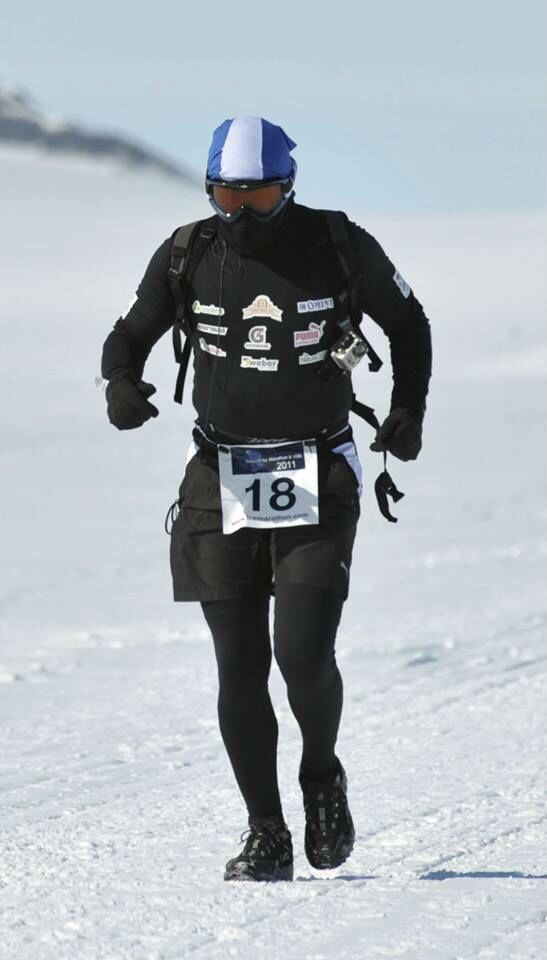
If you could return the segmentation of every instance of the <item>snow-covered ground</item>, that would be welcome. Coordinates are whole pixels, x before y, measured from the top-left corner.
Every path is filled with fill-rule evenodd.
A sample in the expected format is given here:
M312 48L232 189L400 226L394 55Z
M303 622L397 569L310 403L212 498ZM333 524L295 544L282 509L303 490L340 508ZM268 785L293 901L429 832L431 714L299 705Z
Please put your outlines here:
M2 572L0 590L0 956L15 960L155 960L280 957L290 960L381 960L529 960L545 956L547 866L542 771L545 723L545 440L544 221L539 215L435 218L407 221L366 217L366 196L349 212L377 236L426 307L434 331L435 365L422 455L415 464L392 463L392 474L408 496L394 508L401 521L389 526L377 512L371 487L380 463L368 450L369 428L355 424L367 480L349 599L337 645L346 691L338 751L347 769L358 840L352 859L329 876L312 871L303 855L303 814L296 780L300 739L275 666L271 689L280 722L280 777L286 814L297 847L294 884L227 884L221 879L225 861L237 851L246 816L216 726L216 666L198 606L172 603L164 518L182 474L193 411L171 403L175 372L168 335L154 350L146 377L157 385L161 416L138 431L119 433L106 422L103 393L94 387L102 341L132 294L152 251L178 224L209 212L205 201L152 177L10 153L0 155L3 196L0 229L2 356ZM386 413L389 370L375 377L359 372L358 395ZM387 361L382 333L370 323L368 331Z

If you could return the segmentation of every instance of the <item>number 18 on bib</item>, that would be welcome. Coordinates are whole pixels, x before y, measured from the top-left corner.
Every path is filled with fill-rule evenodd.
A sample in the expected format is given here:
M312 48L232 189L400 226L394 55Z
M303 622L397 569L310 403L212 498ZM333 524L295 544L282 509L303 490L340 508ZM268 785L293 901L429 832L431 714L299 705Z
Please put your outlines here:
M317 451L314 440L266 445L219 447L218 451L223 523L223 533L230 534L243 527L274 528L319 523Z

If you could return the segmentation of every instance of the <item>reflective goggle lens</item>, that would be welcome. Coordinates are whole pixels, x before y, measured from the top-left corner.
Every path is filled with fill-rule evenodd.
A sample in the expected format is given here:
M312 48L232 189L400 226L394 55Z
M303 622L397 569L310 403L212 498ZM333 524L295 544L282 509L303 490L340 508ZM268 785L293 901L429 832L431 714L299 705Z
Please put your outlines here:
M278 184L247 188L235 188L217 185L212 185L212 195L219 208L227 214L234 214L240 207L244 206L259 213L265 214L271 212L279 203L281 198Z

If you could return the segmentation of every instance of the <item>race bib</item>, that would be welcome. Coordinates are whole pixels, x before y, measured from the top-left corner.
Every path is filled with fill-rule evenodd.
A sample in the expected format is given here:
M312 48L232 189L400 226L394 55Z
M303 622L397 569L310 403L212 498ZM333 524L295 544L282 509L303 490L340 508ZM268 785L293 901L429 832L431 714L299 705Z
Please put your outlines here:
M317 450L315 441L309 440L267 445L218 447L218 452L223 524L223 534L230 534L243 527L270 528L315 524L319 523Z

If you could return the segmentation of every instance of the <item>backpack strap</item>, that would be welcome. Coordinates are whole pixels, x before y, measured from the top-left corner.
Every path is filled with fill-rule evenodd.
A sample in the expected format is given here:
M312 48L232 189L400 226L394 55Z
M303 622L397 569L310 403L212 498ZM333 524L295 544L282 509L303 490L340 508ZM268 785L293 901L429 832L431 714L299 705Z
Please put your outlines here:
M192 348L191 331L186 319L186 305L189 280L216 232L211 222L214 218L207 220L200 220L181 226L174 235L171 248L171 256L168 277L176 307L176 313L172 336L175 359L179 366L174 396L175 402L182 404L184 384ZM186 338L183 347L182 342L183 332Z
M342 212L332 211L324 211L331 241L335 248L346 282L337 299L344 309L344 317L338 324L344 330L359 329L362 317L362 312L359 306L358 294L359 286L359 270L354 251L350 241L346 225L346 217ZM390 513L388 502L388 496L397 503L405 494L398 490L387 469L386 462L386 451L383 453L384 469L375 481L375 494L380 512L390 522L397 522L397 518ZM373 408L361 403L353 393L351 410L377 431L380 425ZM360 335L367 345L367 354L370 372L377 372L383 363L370 344L359 330Z
M345 279L345 285L338 296L338 300L344 311L345 315L338 325L344 330L352 328L359 329L362 318L362 312L359 306L358 299L359 280L360 276L355 254L347 231L345 214L341 212L328 210L323 212L328 228L330 239L335 248ZM360 331L360 335L367 345L367 357L370 372L378 372L383 362Z

